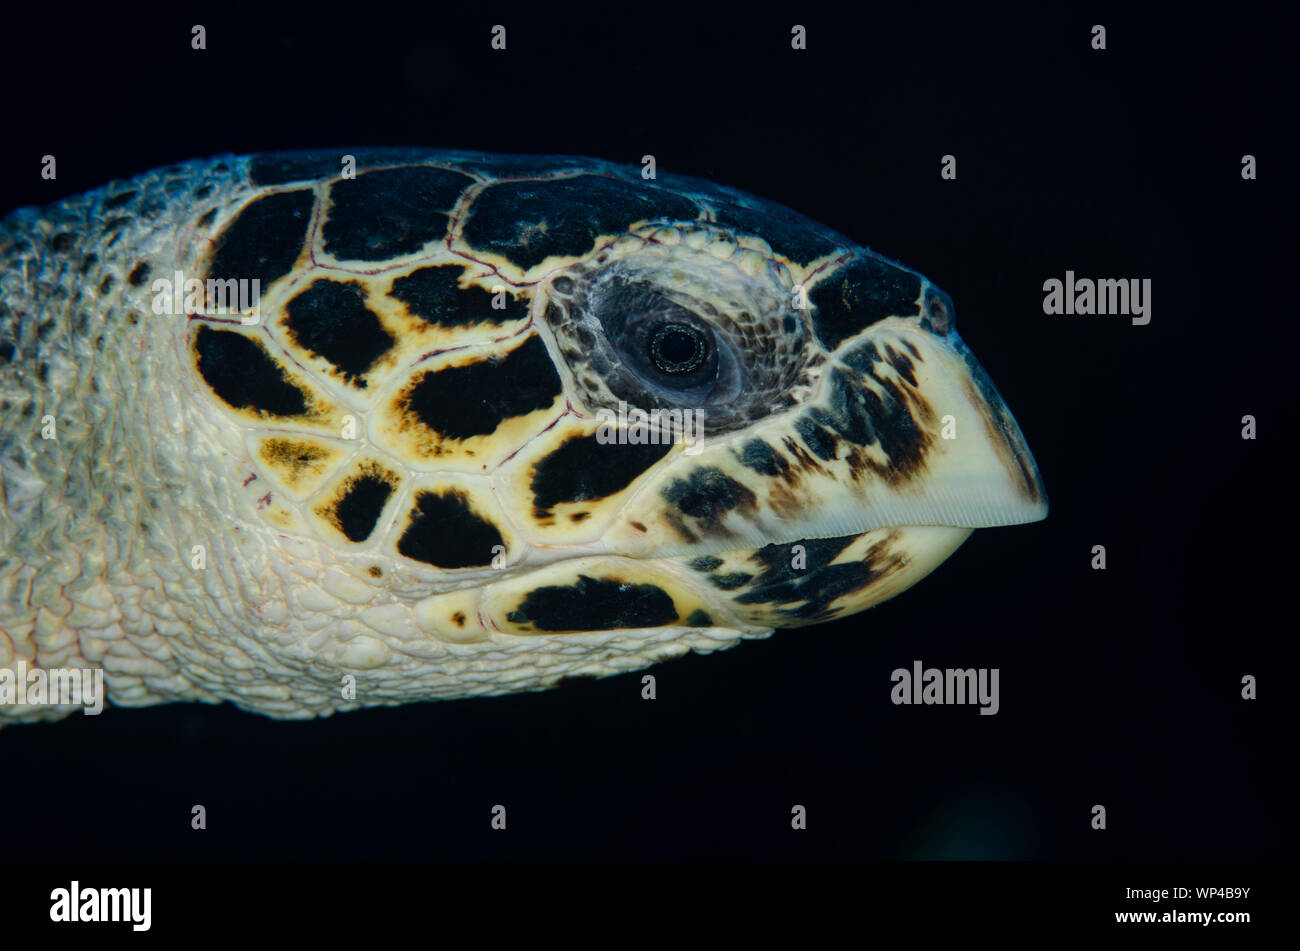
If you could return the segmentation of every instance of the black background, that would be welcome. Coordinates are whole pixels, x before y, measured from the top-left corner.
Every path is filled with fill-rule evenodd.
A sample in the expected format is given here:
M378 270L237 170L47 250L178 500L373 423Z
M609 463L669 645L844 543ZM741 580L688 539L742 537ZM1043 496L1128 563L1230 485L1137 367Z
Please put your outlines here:
M1295 82L1286 68L1288 15L1245 12L1144 18L1100 8L1080 13L832 13L797 5L786 15L729 17L633 4L603 5L599 16L546 4L529 14L458 16L442 5L250 16L25 11L0 41L8 78L0 168L0 211L56 200L160 165L226 152L393 145L593 155L713 179L778 201L926 274L955 298L959 331L1000 387L1039 462L1053 508L1045 523L980 532L913 590L859 616L657 666L658 700L639 700L639 673L527 695L370 710L299 724L199 704L128 710L0 731L0 856L63 858L413 857L1267 858L1289 854L1294 832L1278 767L1294 759L1293 669L1283 665L1282 645L1294 638L1292 447L1296 425L1294 263ZM891 705L889 672L919 659L928 665L1001 668L1001 712ZM1044 316L1042 282L1070 269L1081 276L1152 279L1152 319ZM790 22L808 26L808 51L790 50ZM488 829L494 803L508 806L509 832ZM208 832L189 829L192 804L208 807ZM789 829L792 804L808 806L808 831ZM508 51L489 49L489 28L507 25ZM1241 180L1242 154L1257 155L1260 180ZM58 181L38 177L43 154L58 156ZM1092 23L1108 26L1108 50L1090 49ZM207 26L207 51L190 49L191 23ZM1239 698L1245 673L1259 677L1259 700ZM957 156L958 181L940 180L942 155ZM1259 439L1240 439L1242 415L1258 417ZM1108 570L1089 569L1094 544L1107 546ZM1089 828L1095 803L1108 807L1108 830Z

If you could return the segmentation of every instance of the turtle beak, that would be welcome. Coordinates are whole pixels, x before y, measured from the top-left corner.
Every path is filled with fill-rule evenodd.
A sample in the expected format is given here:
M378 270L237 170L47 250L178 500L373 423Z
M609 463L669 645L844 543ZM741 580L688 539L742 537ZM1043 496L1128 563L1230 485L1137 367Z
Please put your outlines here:
M837 347L812 395L797 406L743 432L710 439L695 455L676 450L635 496L605 538L608 550L631 555L703 554L816 538L840 537L899 526L933 526L968 529L1034 522L1047 516L1048 502L1037 465L1015 420L987 374L950 324L951 304L932 294L921 318L890 317L873 323Z

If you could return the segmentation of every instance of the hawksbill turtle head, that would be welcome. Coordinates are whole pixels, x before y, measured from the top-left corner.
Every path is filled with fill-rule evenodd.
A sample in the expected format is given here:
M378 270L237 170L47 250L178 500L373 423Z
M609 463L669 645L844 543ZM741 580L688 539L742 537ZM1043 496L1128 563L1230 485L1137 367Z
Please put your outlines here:
M907 588L945 559L974 528L1032 521L1046 514L1044 488L1014 418L955 330L952 301L922 276L780 206L721 186L582 158L389 150L231 156L176 166L5 221L0 240L6 271L28 274L0 299L0 407L13 427L0 440L0 565L0 659L100 666L118 703L225 699L272 716L302 717L365 705L544 688L569 675L605 674L853 613ZM28 438L39 420L58 420L59 438ZM359 677L355 697L340 693L340 678Z
M325 542L360 585L383 584L409 600L422 631L451 642L625 631L677 650L852 613L906 589L951 553L972 529L1041 519L1047 504L1034 461L1009 410L956 331L950 298L919 274L773 204L699 181L668 177L646 182L636 172L586 159L545 158L520 163L444 154L441 160L386 164L353 177L300 182L289 158L265 162L260 189L229 213L200 268L209 279L261 276L260 322L250 326L191 319L188 338L196 388L245 433L250 483L268 530Z

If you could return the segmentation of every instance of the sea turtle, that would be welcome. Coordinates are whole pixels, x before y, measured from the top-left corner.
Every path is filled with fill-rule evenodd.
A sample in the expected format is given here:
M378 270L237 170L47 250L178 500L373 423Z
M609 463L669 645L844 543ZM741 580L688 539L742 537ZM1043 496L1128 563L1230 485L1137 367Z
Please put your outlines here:
M1013 416L955 329L951 298L921 275L779 205L708 182L585 158L388 149L227 156L175 165L39 209L19 209L0 225L0 670L102 670L111 702L128 707L181 700L222 701L277 718L305 718L365 706L549 688L566 676L607 675L854 613L904 590L940 564L975 528L1029 522L1047 514L1043 484ZM27 693L12 672L0 722L61 716L75 707Z

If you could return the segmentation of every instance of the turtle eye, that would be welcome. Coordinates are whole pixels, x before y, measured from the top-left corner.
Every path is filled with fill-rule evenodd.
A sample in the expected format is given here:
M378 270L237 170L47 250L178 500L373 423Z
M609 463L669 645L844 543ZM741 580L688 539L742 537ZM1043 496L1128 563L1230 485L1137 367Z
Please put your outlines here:
M670 301L656 296L645 302L648 306L630 314L612 342L615 350L645 386L659 393L661 397L688 401L704 399L711 394L718 380L720 365L718 344L713 328L700 316Z
M608 349L608 359L626 382L628 403L689 407L718 406L731 402L741 390L745 368L716 313L707 313L707 307L695 307L692 300L648 281L630 280L615 271L594 282L587 305ZM582 346L600 348L593 340Z
M665 323L654 330L650 334L649 356L652 363L661 372L671 375L688 374L700 367L707 357L709 342L697 328L681 323Z

